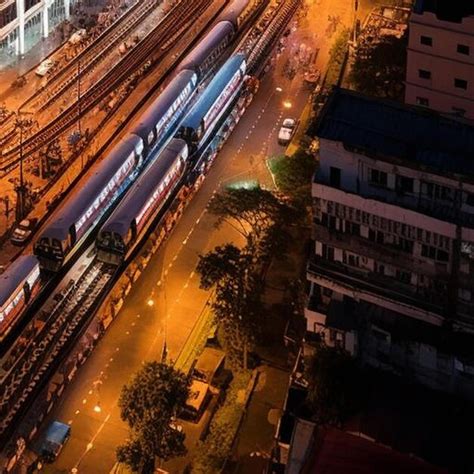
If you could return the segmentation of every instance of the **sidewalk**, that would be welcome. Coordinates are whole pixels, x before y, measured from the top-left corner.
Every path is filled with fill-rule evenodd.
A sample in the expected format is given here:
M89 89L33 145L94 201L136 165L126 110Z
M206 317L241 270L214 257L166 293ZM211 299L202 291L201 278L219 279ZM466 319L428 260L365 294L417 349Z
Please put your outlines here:
M238 441L234 450L234 457L239 461L233 470L230 466L225 472L248 474L261 472L270 457L274 442L274 437L278 421L280 419L289 381L289 370L285 367L279 368L265 364L258 369L259 374L257 384L251 397L239 434Z

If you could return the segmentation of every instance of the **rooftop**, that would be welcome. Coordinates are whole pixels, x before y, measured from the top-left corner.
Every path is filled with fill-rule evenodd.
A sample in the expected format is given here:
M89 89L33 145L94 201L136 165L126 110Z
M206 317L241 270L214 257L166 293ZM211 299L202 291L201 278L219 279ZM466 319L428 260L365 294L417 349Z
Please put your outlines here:
M389 474L394 473L439 474L448 472L443 469L431 465L407 454L402 454L381 445L360 437L349 434L334 428L323 429L315 439L313 450L309 456L306 464L301 472L307 474L318 472L329 474L369 474L382 473Z
M414 8L414 12L420 14L427 12L432 12L441 20L455 22L461 22L462 19L469 16L474 15L474 3L468 0L416 0Z
M321 111L317 121L310 132L321 138L342 142L345 146L371 156L390 158L411 162L420 167L443 173L447 172L474 177L474 126L459 120L448 118L436 112L419 107L402 104L388 100L370 97L345 89L335 88Z

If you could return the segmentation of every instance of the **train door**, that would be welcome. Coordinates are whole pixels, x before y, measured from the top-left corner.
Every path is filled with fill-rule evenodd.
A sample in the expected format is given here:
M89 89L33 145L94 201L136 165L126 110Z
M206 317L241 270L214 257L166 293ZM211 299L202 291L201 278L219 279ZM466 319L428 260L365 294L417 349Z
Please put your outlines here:
M28 282L25 282L24 286L23 286L25 305L30 300L31 296L31 290L30 286Z
M69 237L70 241L69 244L69 248L72 248L75 244L77 239L77 235L75 226L73 223L69 229Z
M137 226L136 221L137 220L133 219L130 226L131 232L131 241L135 241L137 237Z

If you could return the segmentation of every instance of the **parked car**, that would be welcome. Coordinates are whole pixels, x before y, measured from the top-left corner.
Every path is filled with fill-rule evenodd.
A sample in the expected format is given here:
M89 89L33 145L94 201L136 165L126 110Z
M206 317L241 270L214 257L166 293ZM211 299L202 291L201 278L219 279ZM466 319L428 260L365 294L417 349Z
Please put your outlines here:
M37 76L43 77L54 67L56 63L52 60L50 59L46 59L39 65L35 72Z
M287 146L290 142L293 135L295 131L296 125L296 121L291 118L285 118L278 134L278 143L283 146Z
M47 462L53 462L57 457L70 436L71 429L69 425L58 421L53 421L49 426L43 440L40 450L42 458Z
M31 218L29 219L25 219L20 222L15 228L11 237L11 243L15 245L22 245L26 243L31 237L34 229L37 223L37 218Z

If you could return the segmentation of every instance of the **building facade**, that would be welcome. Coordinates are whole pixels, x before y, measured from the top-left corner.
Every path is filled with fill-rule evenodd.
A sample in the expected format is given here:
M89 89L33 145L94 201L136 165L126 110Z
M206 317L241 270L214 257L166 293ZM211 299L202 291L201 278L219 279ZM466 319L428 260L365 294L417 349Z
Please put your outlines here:
M75 0L0 0L0 51L3 53L21 55L29 50L43 38L47 38L50 32L60 23L70 16L71 5Z
M471 359L474 328L474 160L474 128L432 112L363 96L339 89L334 92L321 112L316 128L320 141L320 166L312 184L314 250L308 265L307 277L311 285L311 293L306 311L308 338L313 334L322 335L329 345L341 345L370 364L411 373L417 378L436 388L465 391L471 389L474 363Z
M405 103L425 106L445 113L463 116L474 121L474 3L466 0L416 0L409 24L409 42L407 54L406 92Z

